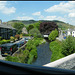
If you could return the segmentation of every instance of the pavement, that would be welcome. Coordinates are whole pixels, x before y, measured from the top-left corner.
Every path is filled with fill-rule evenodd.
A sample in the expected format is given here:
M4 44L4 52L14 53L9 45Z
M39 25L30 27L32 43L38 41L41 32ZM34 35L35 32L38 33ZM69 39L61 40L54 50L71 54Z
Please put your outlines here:
M1 54L1 50L0 52L0 60L4 60L5 58L6 57L2 57Z

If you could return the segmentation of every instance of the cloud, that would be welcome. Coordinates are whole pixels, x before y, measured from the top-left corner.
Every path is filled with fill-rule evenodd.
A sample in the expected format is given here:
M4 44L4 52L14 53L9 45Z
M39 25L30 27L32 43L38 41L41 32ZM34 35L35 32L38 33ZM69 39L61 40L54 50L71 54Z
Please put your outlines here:
M75 12L75 1L68 1L67 3L63 2L59 3L61 4L55 5L47 9L44 9L45 12L63 12L64 13Z
M68 16L72 18L75 17L75 13L69 13Z
M10 14L15 13L16 9L15 7L7 7L7 1L0 1L0 11L5 14Z
M66 22L66 18L64 18L60 16L45 16L41 15L43 16L38 17L39 19L44 20L57 20Z
M20 20L30 20L35 18L27 16L19 17L19 16L15 19Z
M36 13L32 13L32 15L39 16L41 15L41 12L34 12Z

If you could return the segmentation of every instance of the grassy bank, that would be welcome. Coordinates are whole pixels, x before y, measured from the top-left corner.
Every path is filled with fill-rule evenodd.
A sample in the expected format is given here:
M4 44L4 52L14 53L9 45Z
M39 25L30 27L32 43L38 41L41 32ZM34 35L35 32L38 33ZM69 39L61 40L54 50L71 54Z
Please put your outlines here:
M49 46L51 51L52 51L51 59L51 63L52 62L61 58L65 56L60 52L62 52L61 43L60 41L56 40L52 42L51 42Z

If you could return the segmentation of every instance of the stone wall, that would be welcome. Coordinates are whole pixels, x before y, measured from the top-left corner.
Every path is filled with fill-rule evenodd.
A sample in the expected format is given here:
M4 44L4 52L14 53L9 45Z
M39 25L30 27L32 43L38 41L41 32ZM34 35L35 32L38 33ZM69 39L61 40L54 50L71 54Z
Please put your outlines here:
M53 62L49 63L45 65L42 66L53 67L66 69L72 69L75 65L75 53L73 54L72 54L63 58L60 59Z

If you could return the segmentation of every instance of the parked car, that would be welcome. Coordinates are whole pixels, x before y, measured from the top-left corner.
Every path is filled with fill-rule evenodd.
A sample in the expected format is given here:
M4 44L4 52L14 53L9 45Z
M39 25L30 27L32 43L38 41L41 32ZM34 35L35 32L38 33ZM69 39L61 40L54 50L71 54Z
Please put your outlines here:
M1 55L3 56L12 55L17 49L17 45L13 43L6 43L8 44L4 44L0 45Z

